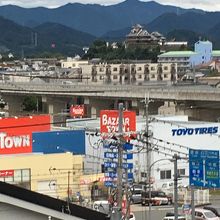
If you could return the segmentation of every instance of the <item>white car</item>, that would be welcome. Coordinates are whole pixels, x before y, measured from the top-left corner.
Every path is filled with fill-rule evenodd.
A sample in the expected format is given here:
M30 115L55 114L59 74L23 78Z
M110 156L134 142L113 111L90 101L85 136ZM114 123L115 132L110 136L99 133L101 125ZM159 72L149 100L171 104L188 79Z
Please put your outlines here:
M134 213L131 212L129 218L129 220L136 220Z
M219 216L218 218L212 211L204 209L195 209L195 220L219 220Z

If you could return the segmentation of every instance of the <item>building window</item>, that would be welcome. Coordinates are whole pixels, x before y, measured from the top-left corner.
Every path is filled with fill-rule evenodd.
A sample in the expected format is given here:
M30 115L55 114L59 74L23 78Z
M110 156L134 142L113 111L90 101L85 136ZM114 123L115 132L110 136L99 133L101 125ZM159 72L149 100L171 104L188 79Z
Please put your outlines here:
M0 178L0 181L6 182L12 184L16 184L14 185L20 186L24 188L29 189L31 188L31 170L29 169L17 169L19 170L14 170L14 175L12 176L7 176Z
M151 78L155 78L155 74L153 74L152 73Z
M142 79L142 75L138 75L138 79Z
M138 67L138 69L136 70L141 71L142 69L142 67Z
M178 175L181 176L185 176L185 169L178 169Z
M99 79L102 80L105 78L103 76L99 76Z
M168 66L164 66L164 70L168 70Z
M171 170L163 170L161 171L160 172L160 179L171 179Z
M117 67L114 67L113 70L115 73L117 71Z
M168 75L166 74L164 74L164 78L168 78Z
M100 67L99 70L100 72L104 72L104 68L102 67Z
M153 65L151 68L151 71L155 71L156 69Z
M113 79L118 79L118 76L117 75L113 75Z

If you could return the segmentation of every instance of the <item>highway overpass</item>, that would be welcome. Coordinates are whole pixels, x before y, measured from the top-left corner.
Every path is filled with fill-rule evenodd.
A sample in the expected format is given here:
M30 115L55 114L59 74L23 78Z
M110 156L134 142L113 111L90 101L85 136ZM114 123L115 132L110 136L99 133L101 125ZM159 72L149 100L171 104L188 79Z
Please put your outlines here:
M138 114L144 114L144 107L143 101L146 96L155 101L151 105L152 113L157 113L158 108L162 114L172 114L176 112L183 114L182 110L193 111L200 109L209 109L215 112L211 120L215 120L219 117L217 112L220 108L220 88L216 88L206 85L189 85L183 84L179 85L151 84L142 86L132 85L100 85L75 84L65 85L58 83L43 83L39 84L35 83L24 83L0 82L0 88L1 94L4 99L9 105L9 110L13 115L18 110L23 98L29 95L39 96L44 104L43 112L52 114L57 113L66 108L67 103L78 104L76 99L81 100L88 106L88 115L92 117L98 116L101 109L117 108L117 103L121 101L125 102L125 105L130 109L136 110Z

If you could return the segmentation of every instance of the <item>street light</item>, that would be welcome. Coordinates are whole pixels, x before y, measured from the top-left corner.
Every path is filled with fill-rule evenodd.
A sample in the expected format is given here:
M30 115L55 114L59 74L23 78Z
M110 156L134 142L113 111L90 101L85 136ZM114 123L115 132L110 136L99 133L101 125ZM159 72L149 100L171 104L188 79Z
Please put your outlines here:
M178 170L177 161L181 159L188 160L188 158L186 157L181 157L176 154L175 153L172 159L168 159L164 158L154 161L149 167L149 176L151 176L151 170L152 166L158 162L166 160L170 160L169 161L174 163L174 214L175 220L178 220ZM148 220L151 220L151 201L150 203L151 197L151 181L149 181L149 205Z
M150 179L151 175L151 169L156 163L161 161L168 160L171 162L174 160L171 159L163 158L158 160L157 160L152 163L149 167L149 179L148 183L149 185L149 204L148 202L149 207L148 216L148 220L151 220L151 183Z

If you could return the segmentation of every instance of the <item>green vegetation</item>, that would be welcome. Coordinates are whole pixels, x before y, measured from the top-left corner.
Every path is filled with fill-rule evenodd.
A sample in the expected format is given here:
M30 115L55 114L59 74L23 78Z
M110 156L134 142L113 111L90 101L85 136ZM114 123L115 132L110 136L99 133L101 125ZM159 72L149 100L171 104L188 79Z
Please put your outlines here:
M99 58L106 61L115 60L151 60L155 63L160 52L160 48L159 47L153 48L139 48L141 47L133 48L125 48L125 46L120 43L117 44L118 48L114 49L110 46L109 45L108 47L106 42L101 40L98 40L94 41L86 55L84 55L83 59L86 59Z
M22 102L23 106L23 110L26 111L30 112L31 111L37 111L39 110L39 106L38 97L34 96L27 96L26 98L25 96L23 103Z

